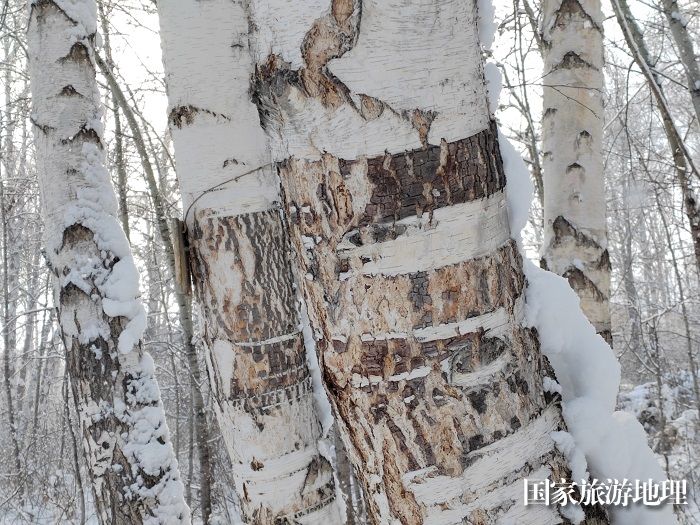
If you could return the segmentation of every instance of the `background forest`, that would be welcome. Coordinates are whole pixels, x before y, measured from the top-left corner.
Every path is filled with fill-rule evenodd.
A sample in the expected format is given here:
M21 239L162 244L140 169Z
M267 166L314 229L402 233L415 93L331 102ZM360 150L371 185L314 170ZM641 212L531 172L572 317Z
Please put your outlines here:
M633 14L646 46L642 58L651 70L655 88L639 64L639 45L632 52L609 3L602 4L605 16L604 160L609 254L612 266L611 299L613 348L622 365L623 386L618 407L631 411L644 426L651 446L670 478L689 480L689 504L677 510L682 524L700 524L700 445L697 380L692 371L700 356L700 277L682 184L675 175L679 161L669 143L664 120L670 114L686 154L689 189L700 188L700 177L692 162L700 163L700 125L691 95L699 96L700 79L692 86L670 29L666 0L631 0L623 6ZM0 314L2 373L0 416L0 523L80 523L94 519L94 508L76 430L76 401L72 398L45 260L31 122L26 34L27 8L25 1L3 0L0 16ZM211 523L236 523L238 509L225 448L217 429L198 330L198 308L193 309L195 331L181 323L180 302L168 262L172 239L164 239L158 222L183 215L166 115L167 103L155 4L147 0L99 1L101 36L99 82L107 109L105 119L108 166L122 211L121 219L141 275L141 288L148 315L144 344L155 360L156 374L189 504L196 520L201 520L203 506L213 506ZM536 189L524 238L527 251L536 262L543 242L542 137L543 44L539 35L540 4L531 0L495 1L498 28L491 60L501 70L503 87L496 115L501 130L517 145L530 170ZM339 479L353 523L365 523L362 494L341 452L338 456ZM672 9L700 51L700 3L682 0ZM666 104L660 107L654 89L663 88ZM331 430L327 446L341 446ZM204 449L210 452L210 463L202 461Z

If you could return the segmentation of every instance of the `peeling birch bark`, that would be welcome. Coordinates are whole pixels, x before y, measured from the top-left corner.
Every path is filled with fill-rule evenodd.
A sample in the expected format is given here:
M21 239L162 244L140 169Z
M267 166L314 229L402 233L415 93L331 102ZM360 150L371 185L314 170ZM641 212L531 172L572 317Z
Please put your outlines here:
M602 148L602 125L603 51L602 14L599 0L546 0L543 9L542 41L544 45L543 114L543 150L545 234L542 261L544 267L566 278L580 297L582 309L599 334L612 344L609 304L611 266L607 249L607 240Z
M522 503L522 479L566 476L564 463L549 434L563 425L558 408L545 399L541 381L547 367L539 351L536 333L520 326L524 280L521 257L509 234L505 203L506 182L495 127L489 116L477 33L475 3L452 0L332 0L294 4L286 0L250 0L249 13L256 70L252 94L278 160L293 245L327 389L337 415L343 441L368 496L368 511L374 524L495 523L505 520L540 525L563 522L556 507L532 508ZM267 17L272 10L285 16Z
M253 67L247 41L248 23L241 3L221 0L207 2L171 0L158 3L170 108L169 118L176 152L177 169L189 233L193 273L203 317L203 337L207 347L207 361L217 417L233 466L233 474L244 520L255 524L290 523L313 524L340 523L332 467L317 447L323 432L315 408L290 261L290 244L285 221L280 211L279 180L270 161L270 149L248 90Z
M57 0L32 1L28 32L35 141L49 264L55 276L55 296L62 336L66 347L66 364L80 417L80 432L91 480L97 517L103 524L190 523L190 514L183 497L183 488L171 445L151 357L142 350L141 337L147 319L139 298L138 276L125 234L119 226L117 202L104 163L100 100L95 78L94 46L96 31L96 5L90 0L69 3Z

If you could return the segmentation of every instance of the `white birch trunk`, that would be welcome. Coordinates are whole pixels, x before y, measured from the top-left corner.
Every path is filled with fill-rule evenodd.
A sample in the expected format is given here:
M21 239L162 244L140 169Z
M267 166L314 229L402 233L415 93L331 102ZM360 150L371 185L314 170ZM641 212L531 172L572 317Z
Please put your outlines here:
M661 0L663 10L669 24L672 36L676 46L680 60L685 70L688 84L688 90L690 94L698 123L700 123L700 60L695 51L692 38L687 28L688 22L686 18L681 11L679 6L677 0Z
M544 267L566 278L580 297L582 309L599 334L612 344L609 304L610 262L607 247L606 220L602 150L602 130L603 118L602 95L603 83L602 14L599 0L545 0L543 9L544 79L543 153L545 234L542 263Z
M117 204L104 163L100 99L95 79L94 45L96 32L96 7L94 1L39 0L31 3L28 42L37 161L46 235L46 254L55 277L55 294L62 334L67 351L67 367L80 414L80 427L98 518L103 523L130 524L153 523L189 523L190 518L164 415L151 357L142 350L141 335L147 321L139 296L138 274L117 217Z
M522 500L523 479L567 475L549 434L562 425L559 410L545 401L541 382L545 369L534 332L521 328L524 280L521 257L510 235L505 196L506 187L495 127L488 112L473 0L249 0L256 73L252 90L264 127L273 144L292 226L292 239L315 332L324 380L338 417L343 440L368 496L368 511L374 524L512 523L545 525L562 522L556 507L524 507Z
M170 121L192 253L193 272L204 318L203 336L208 348L207 358L218 420L232 462L243 518L249 523L340 523L331 465L318 450L321 428L315 407L291 271L289 238L280 208L279 181L271 162L268 143L249 93L249 79L253 72L248 47L248 23L241 2L226 1L164 0L158 3L170 110Z

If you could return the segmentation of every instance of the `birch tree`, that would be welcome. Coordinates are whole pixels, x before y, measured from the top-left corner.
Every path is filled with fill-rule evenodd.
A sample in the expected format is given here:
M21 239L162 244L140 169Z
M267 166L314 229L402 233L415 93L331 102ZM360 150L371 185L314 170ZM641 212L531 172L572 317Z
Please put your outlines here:
M280 208L279 182L270 160L269 147L248 92L252 70L247 41L248 24L241 3L222 0L208 2L169 0L158 3L169 101L169 119L175 147L177 168L193 259L192 264L204 322L203 331L217 418L232 461L243 518L249 523L277 523L286 520L302 523L340 523L331 464L317 449L322 430L315 409L291 271L289 238Z
M700 276L700 205L695 190L691 181L693 176L700 177L692 158L673 119L665 93L659 78L659 74L652 66L652 62L644 36L633 15L626 0L612 0L611 5L632 56L642 73L657 104L672 157L674 177L681 189L683 200L684 210L693 242L696 268Z
M291 237L314 332L327 391L333 403L346 448L368 496L368 511L373 523L561 523L557 508L522 506L522 479L563 475L563 465L549 434L561 425L559 410L544 399L541 382L545 368L535 333L521 326L524 280L521 257L509 230L505 178L495 125L488 110L477 30L475 3L453 0L316 0L300 3L277 0L250 0L249 11L255 72L251 94L272 144L291 225Z
M55 297L63 341L66 347L66 365L79 411L81 435L98 518L103 523L133 524L148 523L189 523L189 510L183 500L183 488L169 438L151 357L142 350L141 335L147 321L139 296L138 276L124 231L119 227L117 204L104 163L100 101L95 79L94 47L96 32L96 7L93 0L71 2L40 0L30 3L28 42L36 152L46 234L46 257L55 278Z
M609 303L610 287L610 262L607 246L605 197L603 171L602 140L603 112L602 100L603 78L603 43L602 12L599 0L545 0L543 8L542 42L544 66L543 105L544 241L542 262L544 267L566 278L580 297L582 309L599 334L612 344Z
M700 62L695 50L692 37L688 30L688 21L676 0L661 0L661 6L664 14L668 22L673 40L676 45L678 56L685 71L688 85L688 89L696 116L700 125Z

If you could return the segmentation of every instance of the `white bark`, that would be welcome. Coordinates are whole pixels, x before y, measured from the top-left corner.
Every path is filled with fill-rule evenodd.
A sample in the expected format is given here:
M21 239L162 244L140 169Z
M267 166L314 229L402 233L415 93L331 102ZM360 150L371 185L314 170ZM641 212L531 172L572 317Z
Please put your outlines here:
M688 22L676 0L661 0L661 4L665 15L670 27L672 36L676 46L680 60L685 70L688 84L688 90L690 94L694 108L698 124L700 124L700 59L696 54L694 47L692 38L687 28Z
M543 10L544 76L543 158L545 236L543 250L543 262L547 269L567 278L581 299L581 308L596 329L608 342L612 343L609 305L610 263L607 248L606 219L602 149L602 124L603 118L602 95L603 83L602 14L599 0L546 0Z
M519 312L524 281L521 259L510 237L505 212L505 180L495 129L489 117L477 32L475 2L458 0L321 0L309 3L286 0L250 0L252 47L257 68L252 91L279 165L293 241L327 389L336 410L343 441L368 496L368 511L374 523L495 523L501 520L542 525L562 522L556 508L522 505L522 479L567 475L549 433L562 424L558 408L546 406L541 383L544 366L538 354L535 334L519 326Z
M258 112L249 95L249 79L253 72L247 41L248 23L241 2L214 0L208 2L171 0L158 3L170 110L170 121L176 153L177 168L192 251L194 275L204 316L203 336L208 347L207 358L218 420L231 459L244 519L252 523L275 523L285 519L301 523L340 523L331 465L318 451L321 428L315 410L291 271L287 228L279 209L279 180L271 163L268 141L260 126Z
M40 0L31 3L28 37L36 150L48 256L55 278L55 293L63 339L67 349L67 366L80 413L81 433L99 521L106 523L130 524L149 523L189 523L190 518L172 449L151 357L142 350L141 337L146 318L139 296L138 276L125 235L119 225L116 199L104 163L100 100L95 79L94 46L96 31L96 5L90 0L71 2Z

